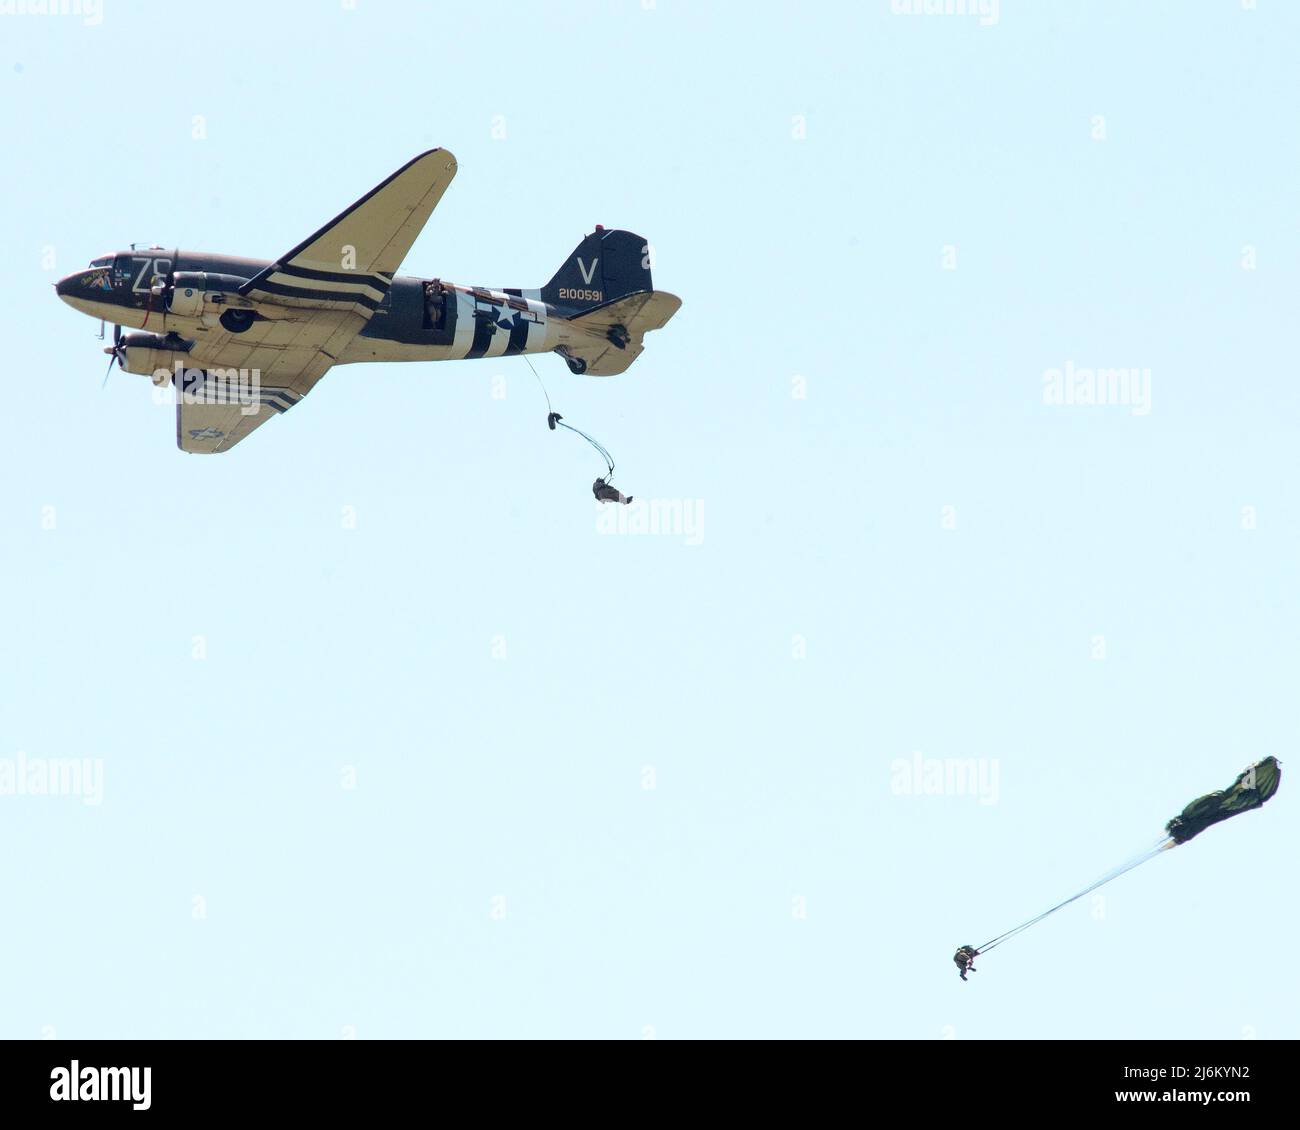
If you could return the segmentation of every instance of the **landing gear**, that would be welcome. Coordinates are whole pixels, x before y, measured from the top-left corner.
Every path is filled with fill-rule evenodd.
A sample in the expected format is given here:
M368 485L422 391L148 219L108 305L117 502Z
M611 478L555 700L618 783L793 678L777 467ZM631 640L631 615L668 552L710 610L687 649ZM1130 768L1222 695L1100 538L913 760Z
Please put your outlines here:
M229 332L239 334L246 332L251 328L256 318L254 311L243 309L229 308L222 312L219 320L221 325Z
M619 324L610 327L607 332L607 339L619 349L625 349L630 342L630 336L625 326Z
M563 357L571 372L577 375L581 375L587 371L587 362L581 358L571 355L566 348L562 346L556 349L556 352Z

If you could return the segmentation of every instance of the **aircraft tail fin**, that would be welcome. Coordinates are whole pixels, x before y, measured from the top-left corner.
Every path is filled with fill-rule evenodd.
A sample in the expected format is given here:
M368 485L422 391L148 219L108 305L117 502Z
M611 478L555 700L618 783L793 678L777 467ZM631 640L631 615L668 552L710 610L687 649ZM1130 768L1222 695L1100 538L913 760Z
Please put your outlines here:
M541 291L541 299L567 313L587 310L634 293L652 290L649 243L644 237L625 230L607 230L597 225L596 230L585 237Z

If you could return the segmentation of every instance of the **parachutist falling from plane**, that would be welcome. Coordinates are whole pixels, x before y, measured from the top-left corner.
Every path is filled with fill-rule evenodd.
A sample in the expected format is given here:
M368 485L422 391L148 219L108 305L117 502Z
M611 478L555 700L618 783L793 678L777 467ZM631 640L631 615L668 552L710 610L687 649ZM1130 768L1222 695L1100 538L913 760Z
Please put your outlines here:
M970 945L963 945L956 952L953 959L959 969L961 980L966 981L968 972L976 972L973 962L980 952Z
M548 428L553 431L559 426L575 433L585 439L605 460L607 467L606 477L598 477L593 484L593 494L598 501L630 504L633 500L631 495L624 495L616 488L611 485L614 468L613 458L601 444L586 433L563 422L563 416L551 409L547 417ZM550 406L549 395L547 395L548 409ZM545 385L541 386L545 394Z
M1277 792L1281 774L1279 761L1270 756L1247 767L1227 789L1214 791L1194 800L1166 824L1163 838L1082 890L1015 928L997 936L979 947L961 946L953 958L964 981L968 972L974 972L973 958L994 948L1066 906L1159 854L1187 842L1212 825L1261 806Z
M603 478L597 478L593 485L593 494L600 501L630 504L634 498L630 495L625 496L616 488L611 485Z

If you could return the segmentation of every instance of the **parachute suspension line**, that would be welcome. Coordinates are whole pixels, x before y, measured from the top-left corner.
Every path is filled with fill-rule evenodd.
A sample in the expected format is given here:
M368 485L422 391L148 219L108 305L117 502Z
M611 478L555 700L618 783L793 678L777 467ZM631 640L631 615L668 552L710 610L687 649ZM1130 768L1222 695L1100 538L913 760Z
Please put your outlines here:
M548 406L548 421L553 429L557 425L577 434L584 439L600 454L607 464L606 482L612 481L615 465L614 459L603 445L586 433L564 422L558 413L554 412L546 387L527 354L523 354L525 359L537 380L542 390Z
M1161 849L1153 847L1115 868L1082 890L1008 932L998 936L978 948L979 953L984 953L1008 940L1073 902L1081 898L1151 858Z
M1082 890L1011 930L999 935L980 946L976 947L978 953L983 954L1031 927L1057 911L1155 857L1159 853L1175 845L1172 839L1166 837L1151 847L1112 870Z
M607 450L597 441L586 433L557 419L557 424L575 433L588 441L603 458L607 465L607 473L605 477L607 482L612 480L615 466L613 458Z
M527 354L523 354L524 357L543 392L548 408L548 414L553 414L553 410L549 396L544 383L536 370Z

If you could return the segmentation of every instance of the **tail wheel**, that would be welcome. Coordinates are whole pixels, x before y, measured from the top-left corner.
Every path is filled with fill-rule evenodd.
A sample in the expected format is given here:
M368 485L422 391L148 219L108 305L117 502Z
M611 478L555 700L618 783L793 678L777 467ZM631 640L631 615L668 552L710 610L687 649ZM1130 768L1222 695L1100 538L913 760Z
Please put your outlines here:
M572 354L567 346L560 345L553 351L564 359L571 372L577 375L581 375L586 372L588 366L585 360Z

